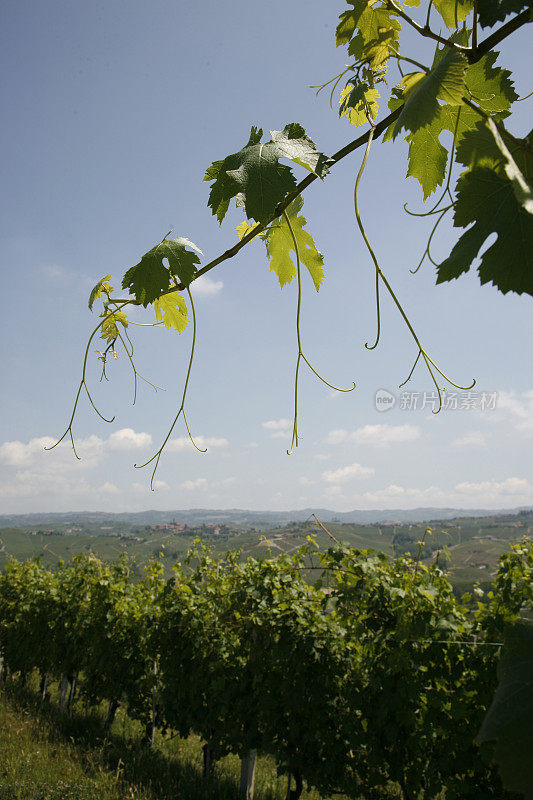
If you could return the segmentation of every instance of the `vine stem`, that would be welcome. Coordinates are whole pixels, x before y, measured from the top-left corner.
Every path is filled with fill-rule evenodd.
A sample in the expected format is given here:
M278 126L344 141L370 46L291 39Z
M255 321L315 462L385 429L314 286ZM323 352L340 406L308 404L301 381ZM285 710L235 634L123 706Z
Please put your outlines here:
M470 390L475 384L475 378L469 386L461 386L450 379L435 363L429 356L422 345L408 317L391 285L382 270L366 234L359 210L359 187L368 159L373 138L374 127L370 119L371 126L363 159L356 178L354 193L354 200L355 214L360 232L374 264L376 272L376 285L379 290L379 279L381 279L395 304L418 348L418 354L414 365L407 379L400 386L404 385L411 377L421 355L437 391L439 402L438 410L431 413L438 413L442 407L442 392L431 366L448 382L457 389ZM378 320L378 332L375 344L371 347L365 344L368 349L374 349L378 344L380 332L380 318L379 293L376 291Z
M403 19L421 35L426 38L430 38L450 48L464 53L470 51L469 47L459 45L433 32L428 26L430 12L432 3L430 2L428 10L428 14L425 26L422 26L414 20L399 6L392 0L387 0L387 5L399 16Z
M207 448L203 449L197 446L191 433L185 411L185 403L191 372L195 349L196 335L197 326L195 308L193 298L189 287L187 285L186 290L190 301L193 319L193 328L191 349L185 381L182 396L181 403L167 434L160 447L152 457L142 464L134 464L135 469L141 469L156 461L151 475L150 486L151 491L154 491L153 482L162 453L169 439L180 416L183 416L184 421L190 441L198 452L207 452Z
M126 353L134 376L134 392L132 405L135 405L136 402L138 378L139 378L156 391L160 390L165 391L162 387L157 386L138 372L133 359L133 345L128 336L128 340L132 349L129 351L122 335L117 327L119 337Z
M300 195L311 183L318 179L318 175L310 172L286 197L277 207L267 221L256 226L250 231L238 242L197 271L195 279L205 274L223 262L232 258L253 239L267 228L273 220L277 219L296 197ZM524 11L504 24L479 44L475 51L471 48L458 46L439 37L444 43L462 52L471 64L480 60L483 56L520 27L531 22L529 8ZM370 133L366 132L343 147L330 157L327 163L329 168L334 166L347 156L367 143ZM404 107L403 105L397 108L375 126L373 137L376 139L397 119ZM399 8L395 6L396 12L406 17L420 32L424 30ZM181 283L166 290L162 295L171 293L175 291L183 291L186 287ZM141 305L138 301L129 298L125 300L117 298L115 302L128 302L134 305Z
M116 417L114 416L109 420L99 411L94 402L89 391L86 380L86 373L89 350L94 337L104 324L107 318L121 309L131 302L126 300L118 302L116 310L107 314L103 318L94 329L90 335L85 350L82 369L82 375L75 397L72 413L67 427L61 437L52 445L44 448L46 451L52 450L60 444L68 434L70 437L71 445L76 458L81 460L76 450L72 431L72 427L79 401L82 389L85 389L89 401L94 410L101 419L108 423L112 423Z
M299 438L297 425L298 413L298 386L300 362L303 359L315 376L327 386L335 391L344 392L351 392L356 386L355 381L351 387L345 389L337 387L327 381L323 377L311 364L303 352L301 340L300 320L301 314L301 299L302 295L301 288L301 267L299 249L298 243L291 223L288 215L284 209L283 214L283 218L289 230L293 243L296 256L297 287L297 302L296 325L298 351L295 374L294 393L294 411L292 437L290 449L286 451L288 455L291 455L294 447L298 447L298 442Z

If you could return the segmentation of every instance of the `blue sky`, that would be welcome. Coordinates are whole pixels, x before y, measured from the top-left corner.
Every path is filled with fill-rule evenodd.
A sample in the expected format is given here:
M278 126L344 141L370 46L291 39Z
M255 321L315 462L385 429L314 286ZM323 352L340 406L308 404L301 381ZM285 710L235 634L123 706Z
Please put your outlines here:
M301 331L307 356L333 383L358 386L352 394L334 395L303 369L300 391L300 447L287 457L296 352L294 283L281 291L257 241L212 272L197 291L198 341L187 405L190 428L209 448L204 456L191 449L180 421L156 476L156 493L149 492L149 471L132 468L157 449L173 416L185 373L190 337L152 327L134 329L138 370L167 391L141 386L135 407L131 406L132 381L123 355L110 366L110 383L99 384L97 356L91 351L89 377L98 403L116 422L106 426L83 401L74 428L82 461L77 463L67 445L45 454L42 447L63 432L69 418L87 335L95 323L86 305L90 288L100 277L111 272L116 280L170 229L198 244L208 261L233 243L242 212L232 208L221 229L207 207L209 184L201 182L206 166L245 145L251 124L274 130L298 120L324 152L333 152L359 133L330 110L324 93L317 98L308 85L324 82L344 68L346 53L334 46L334 30L343 2L191 3L108 0L106 4L20 2L4 9L1 53L3 89L1 230L3 412L0 423L0 511L5 512L209 507L288 508L323 505L334 509L440 506L501 508L532 504L533 383L530 352L533 330L530 297L504 296L491 286L481 287L475 274L437 288L431 264L411 276L429 230L425 221L406 216L401 205L422 206L417 184L406 178L405 143L376 144L361 188L361 203L367 229L383 266L431 356L459 383L477 379L476 395L449 397L449 409L433 416L423 394L432 392L431 380L419 365L403 399L398 385L408 374L417 352L391 302L384 298L382 340L376 352L364 350L376 331L372 266L355 227L352 189L362 152L345 159L323 183L315 182L305 195L304 213L316 243L325 256L326 280L318 295L306 280ZM515 70L518 94L528 94L526 34L523 29L503 48L501 62ZM522 136L531 128L531 101L519 104L511 130ZM444 225L433 250L437 259L447 255L457 235ZM385 413L376 410L375 393L382 389L395 394L396 406ZM134 321L152 321L149 312L134 312Z

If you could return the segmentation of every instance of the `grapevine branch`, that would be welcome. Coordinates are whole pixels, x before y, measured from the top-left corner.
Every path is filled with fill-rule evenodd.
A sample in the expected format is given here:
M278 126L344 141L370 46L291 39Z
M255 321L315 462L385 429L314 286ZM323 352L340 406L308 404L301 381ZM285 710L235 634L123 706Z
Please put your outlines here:
M419 359L423 358L438 393L440 410L442 403L441 390L437 383L436 372L456 388L471 389L475 381L469 386L459 386L446 376L424 350L413 328L387 279L381 269L365 232L358 208L358 189L372 144L399 116L403 109L403 104L376 125L367 113L370 129L342 148L327 160L327 166L331 168L360 147L366 146L363 162L357 176L354 194L355 212L359 228L375 267L377 318L377 334L375 344L365 346L372 350L377 346L380 336L380 312L379 289L381 280L394 301L418 347L418 354L407 380L411 377ZM194 278L204 275L221 263L233 257L254 238L265 230L275 220L281 216L285 219L293 240L296 254L298 286L297 329L298 351L295 380L293 437L289 453L298 445L297 414L299 366L302 358L314 374L329 387L338 391L351 391L356 385L348 389L339 389L328 383L312 366L302 351L300 333L301 290L301 271L297 240L285 210L319 175L311 172L278 204L268 220L253 227L241 240L197 271ZM435 33L429 28L432 0L429 4L425 25L421 26L413 20L392 0L384 0L392 11L403 19L422 36L431 38L448 47L464 53L470 63L474 63L512 33L531 20L529 8L511 19L478 45L476 36L471 47L462 46ZM107 293L108 300L104 305L104 316L89 337L83 363L82 377L78 388L70 421L61 438L50 449L54 449L68 434L77 458L72 431L72 425L82 391L86 391L90 403L97 414L107 422L113 422L101 414L93 401L86 382L86 367L89 348L94 337L110 316L109 304L113 304L115 314L126 305L139 305L140 301L131 297L126 299L111 298ZM194 352L196 328L195 310L189 287L175 280L174 285L162 292L161 296L186 289L191 301L194 326L192 347L182 400L179 410L161 447L143 467L155 461L151 482L151 489L161 454L181 413L192 443L199 450L190 432L184 406ZM419 215L439 214L438 218L432 230L422 260L426 255L433 261L429 249L434 234L442 218L454 204L450 189L450 182L454 151L453 146L446 185L443 195L431 211ZM132 368L134 377L134 403L137 389L137 377L146 380L137 371L133 361L133 347L125 330L125 338L117 328L117 337L122 342ZM424 65L393 51L391 56L411 63L428 72ZM318 89L333 83L333 93L343 75L352 67L348 67L343 71ZM486 119L486 115L468 99L464 97L464 102ZM444 209L439 207L447 192L453 202ZM454 146L458 121L457 117L454 135ZM105 377L105 358L108 348L103 357ZM131 352L126 343L125 339L130 343ZM110 346L114 350L114 339Z
M195 308L193 298L189 287L185 287L187 292L191 306L193 321L193 328L191 348L187 372L182 395L181 403L177 413L169 429L167 434L160 447L152 457L142 464L134 464L135 468L140 469L147 466L155 461L154 467L151 475L150 486L151 491L154 491L153 482L162 453L181 414L186 427L189 438L193 446L200 452L207 452L207 448L203 449L196 444L190 430L185 410L185 403L190 376L194 357L196 337L196 319Z
M70 437L72 448L77 459L80 460L75 447L72 431L72 427L80 397L84 388L91 405L99 417L105 422L110 423L114 422L115 416L110 419L106 418L98 409L93 401L87 385L86 376L87 363L90 346L95 336L104 324L109 314L106 314L94 329L90 335L85 350L82 368L82 376L77 391L71 416L67 427L61 437L52 445L43 449L47 450L51 450L58 446L68 434ZM117 301L117 310L123 308L130 301Z
M422 345L413 327L389 282L383 272L366 234L361 218L359 208L359 188L362 176L364 172L373 140L374 127L369 117L370 126L367 143L362 163L357 175L354 190L354 204L357 223L366 246L374 263L376 274L376 289L378 324L378 331L375 344L371 346L366 345L368 349L374 349L379 342L380 328L379 279L381 279L399 311L418 348L418 353L412 369L408 377L400 386L404 385L410 379L421 356L425 363L437 392L439 400L439 408L431 413L438 413L442 407L442 391L439 385L433 369L437 372L448 382L457 389L470 390L475 384L475 378L469 386L461 386L450 379L437 365L430 357Z
M312 372L327 386L335 391L344 392L352 392L356 385L354 381L352 387L344 389L337 387L325 380L311 364L303 352L301 341L300 321L301 309L301 267L298 243L288 215L283 210L283 217L289 229L291 236L296 256L297 268L297 305L296 324L298 351L295 375L294 398L294 412L292 436L290 449L287 450L287 454L291 455L294 447L298 447L298 439L299 439L297 426L298 410L298 385L300 361L303 359Z
M309 173L286 197L277 207L269 219L259 224L250 231L238 242L197 271L195 279L205 274L223 262L234 257L237 253L281 215L291 202L319 177L316 173ZM469 63L474 63L481 59L485 54L519 28L531 21L529 8L506 23L480 43L474 52L471 48L460 48L468 59ZM370 132L366 132L339 150L328 159L327 165L330 169L354 151L367 144ZM402 104L376 125L373 134L373 140L378 139L399 116L404 107ZM161 294L167 294L176 291L182 291L186 288L183 283L178 283ZM136 305L140 304L131 298L126 301ZM124 302L124 299L117 299L116 302Z

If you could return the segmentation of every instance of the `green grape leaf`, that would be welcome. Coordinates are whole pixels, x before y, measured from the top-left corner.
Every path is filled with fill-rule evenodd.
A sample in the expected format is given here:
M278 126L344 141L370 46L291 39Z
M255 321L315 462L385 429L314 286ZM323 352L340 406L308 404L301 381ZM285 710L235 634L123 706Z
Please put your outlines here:
M444 181L448 156L448 150L439 142L439 136L442 131L441 121L438 117L434 122L410 133L406 138L409 144L409 160L407 176L414 177L421 184L424 194L424 200Z
M533 213L533 156L527 141L523 139L516 139L503 129L499 130L493 119L488 118L486 122L481 121L477 123L475 128L465 134L458 147L456 157L458 162L469 168L480 167L487 167L494 170L501 176L505 176L509 179L518 202L529 214Z
M204 180L215 180L211 188L208 204L221 223L228 209L230 200L234 197L237 205L245 209L246 216L260 222L266 222L273 213L276 207L297 184L289 167L280 164L278 159L283 154L275 143L271 142L261 144L262 129L252 127L248 144L237 153L228 156L221 162L214 162L207 171Z
M112 292L114 287L108 282L112 275L108 274L101 279L93 288L90 294L88 305L89 308L92 312L93 305L96 300L104 293L109 294Z
M394 126L393 134L394 138L404 128L411 132L430 124L438 117L440 110L439 100L446 104L454 106L461 105L465 89L465 74L467 66L467 61L463 54L455 50L448 48L446 53L438 59L438 62L426 76L416 82L408 95L403 108Z
M440 106L439 118L442 129L456 134L455 145L458 146L464 136L470 131L476 127L480 119L480 115L475 111L466 105L456 106L448 105Z
M277 276L281 287L292 281L296 274L296 258L291 257L290 252L294 250L294 242L289 228L284 218L275 221L272 226L260 235L264 238L271 269ZM297 243L301 263L307 267L317 291L320 287L324 277L323 262L323 256L318 250L311 235L304 228L306 221L305 217L298 215L303 205L303 199L299 195L286 209Z
M347 44L351 39L356 29L356 23L353 11L345 11L339 17L340 21L337 26L336 31L336 46L341 46Z
M114 342L118 338L119 334L118 324L121 324L124 328L128 328L128 320L125 313L120 311L116 311L108 314L104 312L100 315L105 318L102 324L100 337L110 343Z
M507 146L494 121L492 118L487 118L487 126L492 134L497 147L504 159L504 170L507 177L512 185L515 196L518 202L529 214L533 214L533 184L530 178L533 172L533 157L529 148L524 148L521 154L525 163L528 177L525 176L517 162ZM516 151L519 152L519 145L517 144Z
M339 115L348 119L349 122L355 126L366 124L368 120L366 114L367 109L372 119L376 119L379 108L378 100L380 97L378 90L369 87L368 83L363 82L353 86L349 83L342 91L340 97L340 104Z
M235 227L238 235L239 240L243 239L245 235L246 235L257 227L258 227L259 223L255 222L255 223L250 224L245 220Z
M511 104L518 98L513 84L510 71L500 67L494 67L495 62L499 55L499 51L491 51L485 55L478 61L467 68L465 76L465 83L473 101L488 114L508 112Z
M461 176L457 184L457 198L454 215L454 226L459 227L473 226L462 235L448 258L439 265L437 283L453 280L469 270L482 245L493 232L497 233L498 238L482 255L479 270L481 284L491 282L505 294L510 290L520 294L524 292L533 295L533 217L518 202L511 183L508 179L485 167L478 167Z
M394 9L385 5L378 5L375 0L349 0L349 4L353 6L353 9L342 13L336 32L336 40L337 46L349 43L348 52L358 60L369 61L373 64L380 64L389 57L390 51L389 47L397 51L399 44L399 33L401 29L401 24L396 18Z
M492 169L501 174L500 168L502 161L502 156L490 131L486 124L478 116L474 126L469 130L464 132L462 137L456 149L456 161L468 168L485 167Z
M504 786L507 790L523 794L526 800L533 800L533 760L531 756L533 749L533 626L518 621L506 631L503 654L498 668L499 684L492 703L483 722L477 738L480 742L496 740L495 759L498 764Z
M388 60L392 52L396 50L396 46L398 43L398 35L396 29L391 28L383 30L380 30L376 39L365 47L363 54L365 61L372 70L378 70L384 66Z
M497 22L502 22L510 13L519 13L530 5L529 0L479 0L478 9L478 17L481 27L491 27Z
M188 286L194 278L196 271L195 265L200 262L198 254L203 254L196 245L184 237L179 237L171 240L165 239L149 251L142 257L140 262L125 273L122 283L122 288L127 288L144 307L156 299L171 286L171 275L176 276L183 285ZM163 264L164 259L168 260L168 267ZM194 252L185 248L191 248Z
M297 123L288 123L282 131L270 131L272 141L276 144L280 157L283 156L302 166L306 169L322 178L330 171L327 165L327 157L322 153L317 150L316 145L306 134L302 126Z
M473 8L473 0L433 0L433 6L442 17L446 26L450 29L457 29L462 22L464 22Z
M188 312L186 303L182 294L176 291L164 295L154 300L153 304L155 313L156 320L163 322L166 328L174 328L180 333L185 329L188 323Z

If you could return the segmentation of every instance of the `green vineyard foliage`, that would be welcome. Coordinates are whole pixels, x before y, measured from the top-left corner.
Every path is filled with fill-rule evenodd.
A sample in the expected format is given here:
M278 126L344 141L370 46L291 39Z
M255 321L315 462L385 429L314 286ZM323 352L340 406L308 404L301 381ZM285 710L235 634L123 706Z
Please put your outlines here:
M234 550L217 559L198 541L183 563L177 563L171 580L163 580L160 562L151 563L142 576L126 558L110 566L93 555L82 555L53 572L40 567L38 561L10 562L0 578L0 645L5 668L24 677L36 670L46 679L75 681L88 704L109 703L110 721L119 702L145 727L148 742L155 728L185 737L194 732L204 740L214 758L256 750L274 757L280 769L324 793L341 792L352 798L373 797L392 783L399 785L405 798L434 798L445 788L446 798L507 797L494 763L494 740L506 735L495 752L527 753L525 731L514 728L514 714L527 715L531 704L530 635L515 635L500 668L501 683L488 718L483 722L498 684L497 669L503 636L533 601L533 544L524 541L502 557L491 591L458 598L437 565L425 566L407 557L394 559L379 553L336 546L322 553L309 544L290 556L245 560ZM519 686L520 696L508 703ZM521 748L508 747L516 738Z

